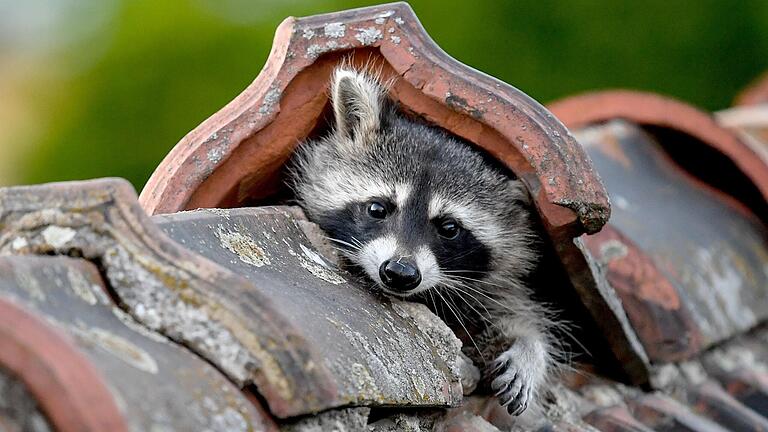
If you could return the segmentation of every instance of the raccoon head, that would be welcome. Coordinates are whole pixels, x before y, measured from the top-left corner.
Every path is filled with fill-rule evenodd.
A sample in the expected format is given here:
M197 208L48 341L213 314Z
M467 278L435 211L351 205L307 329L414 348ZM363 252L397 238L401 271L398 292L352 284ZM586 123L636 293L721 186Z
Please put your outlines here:
M529 216L527 192L519 180L510 177L468 144L438 129L405 117L386 96L387 88L367 73L340 67L333 75L331 89L334 123L333 131L323 138L303 143L298 150L293 167L293 184L298 200L310 219L317 223L339 247L352 265L389 294L405 297L436 287L463 289L487 278L512 282L530 270L534 259L534 237Z

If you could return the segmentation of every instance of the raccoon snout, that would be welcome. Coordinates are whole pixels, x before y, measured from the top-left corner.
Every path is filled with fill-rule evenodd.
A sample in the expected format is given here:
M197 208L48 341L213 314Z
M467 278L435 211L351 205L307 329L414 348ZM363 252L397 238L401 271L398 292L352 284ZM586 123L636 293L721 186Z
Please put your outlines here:
M405 258L401 258L396 260L390 259L381 264L379 271L379 275L385 286L393 290L405 293L417 287L421 281L421 273L415 264Z

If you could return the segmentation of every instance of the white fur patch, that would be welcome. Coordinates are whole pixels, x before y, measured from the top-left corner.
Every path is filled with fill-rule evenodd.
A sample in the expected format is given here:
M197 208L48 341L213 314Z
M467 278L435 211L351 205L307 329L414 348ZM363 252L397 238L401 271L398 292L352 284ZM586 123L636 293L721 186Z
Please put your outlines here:
M417 267L421 273L422 279L420 285L410 294L413 294L424 291L438 285L442 278L442 273L434 255L428 246L422 246L417 249L415 256Z
M364 270L372 280L376 281L379 285L383 285L379 274L379 268L383 262L392 258L396 253L398 246L395 236L387 235L374 240L365 245L361 251L357 256L358 263Z
M385 198L395 203L397 207L403 207L410 194L411 186L407 184L388 185L365 177L352 177L347 173L340 171L331 171L324 176L322 190L311 191L314 202L321 203L320 207L324 210L340 209L353 202L365 202L375 197Z
M405 203L410 195L411 191L411 187L409 184L401 183L395 185L394 190L394 198L393 200L399 209L405 206Z

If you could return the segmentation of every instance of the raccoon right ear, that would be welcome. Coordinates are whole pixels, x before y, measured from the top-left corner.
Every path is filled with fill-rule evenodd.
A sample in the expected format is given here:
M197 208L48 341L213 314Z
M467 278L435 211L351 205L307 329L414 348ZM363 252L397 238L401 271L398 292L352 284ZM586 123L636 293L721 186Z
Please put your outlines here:
M517 200L527 206L531 206L533 203L532 198L528 190L524 184L518 179L511 179L507 181L507 186L512 195L513 199Z
M331 96L335 117L335 126L336 132L353 140L361 136L376 132L380 128L383 98L386 91L375 79L363 73L351 69L337 68L334 73L332 81Z

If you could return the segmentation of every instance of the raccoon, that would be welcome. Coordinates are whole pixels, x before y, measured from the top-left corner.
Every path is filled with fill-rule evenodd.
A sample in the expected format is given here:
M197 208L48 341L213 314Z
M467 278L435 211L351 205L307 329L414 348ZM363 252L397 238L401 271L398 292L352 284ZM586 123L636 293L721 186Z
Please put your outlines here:
M485 383L511 415L519 415L538 400L555 364L550 311L534 300L524 280L538 266L540 237L533 221L530 198L522 183L509 175L473 147L441 130L405 116L387 96L388 87L368 71L342 66L333 71L330 95L334 118L333 130L324 137L302 143L298 150L292 166L292 183L298 202L308 216L336 243L351 271L361 275L371 287L393 297L423 302L451 325L466 340L465 351L482 369Z

